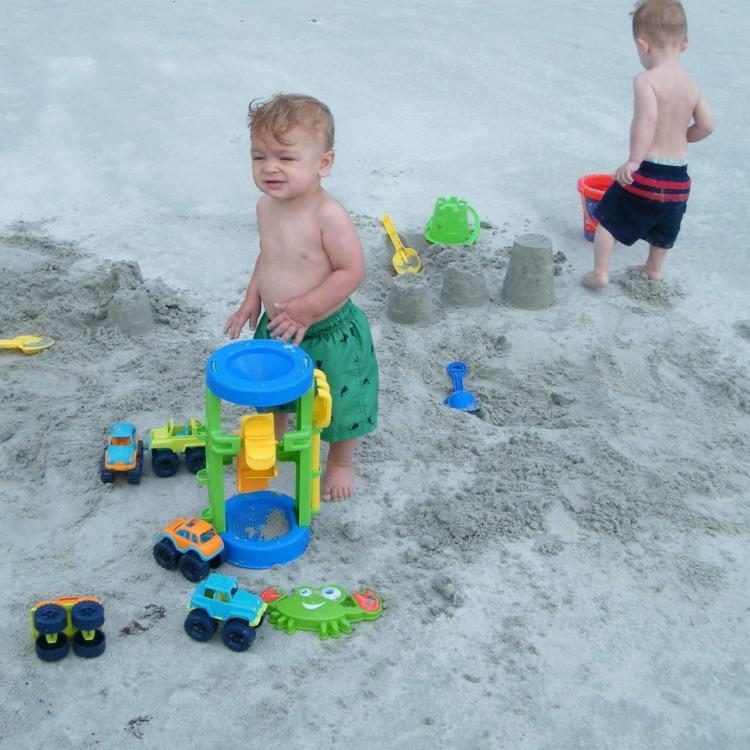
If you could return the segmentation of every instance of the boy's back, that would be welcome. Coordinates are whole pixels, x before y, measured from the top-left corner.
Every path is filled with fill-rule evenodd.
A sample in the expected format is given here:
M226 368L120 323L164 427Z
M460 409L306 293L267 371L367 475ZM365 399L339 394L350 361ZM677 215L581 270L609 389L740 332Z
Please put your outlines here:
M644 85L651 89L656 102L656 125L653 139L647 153L646 158L687 158L687 133L697 106L701 98L701 92L697 84L685 70L676 62L657 66L640 74L636 79L635 86Z

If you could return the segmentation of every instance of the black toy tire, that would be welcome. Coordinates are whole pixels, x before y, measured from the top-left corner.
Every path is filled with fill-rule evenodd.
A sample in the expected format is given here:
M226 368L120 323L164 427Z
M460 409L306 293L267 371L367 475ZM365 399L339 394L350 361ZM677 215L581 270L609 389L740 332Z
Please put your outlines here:
M205 468L205 448L199 447L185 449L185 460L187 468L193 474L197 474L201 469Z
M255 630L249 626L247 622L238 618L231 618L224 626L221 636L223 642L229 649L237 652L241 652L250 648L255 639Z
M68 654L69 648L69 640L66 634L59 634L56 643L48 643L44 635L40 635L36 638L35 645L35 650L38 657L42 660L48 662L53 662L61 660Z
M114 472L111 470L105 468L104 461L104 455L103 453L100 463L99 472L101 481L104 483L110 483L114 482Z
M169 540L165 539L161 539L153 546L153 555L157 563L162 567L168 570L173 570L177 567L180 558L180 554Z
M201 559L194 551L187 551L180 559L178 564L181 572L186 579L193 583L197 583L207 577L209 570L209 565L208 561Z
M101 655L105 651L106 645L106 639L105 634L99 629L95 630L93 639L89 640L85 639L80 631L73 634L73 650L76 655L83 658L95 658Z
M127 473L128 481L131 484L138 484L140 483L143 467L143 444L141 440L138 443L136 458L136 467Z
M65 609L58 604L51 603L42 605L34 613L34 628L41 634L61 634L67 625L67 615Z
M151 458L153 474L161 478L167 478L173 476L177 471L179 467L179 460L177 454L168 449L153 449Z
M217 554L216 556L212 558L208 561L210 569L214 570L220 567L223 561L221 554Z
M215 633L218 625L217 621L210 617L206 610L199 608L190 611L186 617L184 624L185 632L193 639L200 642L205 642L211 639Z
M104 608L100 603L92 601L83 601L75 604L71 611L71 620L73 627L79 630L84 630L88 631L100 629L105 622Z

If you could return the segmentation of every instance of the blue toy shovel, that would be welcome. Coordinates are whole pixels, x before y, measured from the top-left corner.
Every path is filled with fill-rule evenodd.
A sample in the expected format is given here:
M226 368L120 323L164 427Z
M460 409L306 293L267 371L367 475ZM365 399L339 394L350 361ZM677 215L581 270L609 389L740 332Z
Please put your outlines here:
M463 389L463 377L467 371L467 366L462 362L458 361L447 364L447 372L452 377L454 388L454 392L444 399L444 403L452 408L462 411L473 413L480 411L480 407L473 394Z

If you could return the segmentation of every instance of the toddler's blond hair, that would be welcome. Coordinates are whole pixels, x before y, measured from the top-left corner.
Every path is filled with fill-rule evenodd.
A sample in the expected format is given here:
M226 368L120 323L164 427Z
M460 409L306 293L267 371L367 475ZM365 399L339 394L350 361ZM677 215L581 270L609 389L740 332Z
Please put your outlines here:
M687 35L687 21L684 8L679 0L640 0L631 14L632 19L633 34L635 38L641 37L646 38L657 44L663 44L673 40L684 40Z
M265 101L259 100L251 100L248 111L248 124L251 134L267 130L279 143L284 143L284 135L297 126L315 131L328 150L333 149L335 130L334 121L330 109L322 102L310 96L297 94L278 94Z

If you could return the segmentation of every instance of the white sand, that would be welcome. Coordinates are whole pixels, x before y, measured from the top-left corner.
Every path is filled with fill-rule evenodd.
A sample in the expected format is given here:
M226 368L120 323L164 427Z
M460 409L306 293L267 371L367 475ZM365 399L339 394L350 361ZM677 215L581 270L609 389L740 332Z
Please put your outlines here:
M4 12L1 81L7 106L0 156L0 334L49 334L57 345L34 357L0 351L0 511L5 569L0 737L1 748L321 747L569 750L573 748L736 749L750 747L748 645L750 422L748 275L744 237L749 197L743 92L750 82L740 29L746 6L735 0L720 7L689 3L693 47L685 61L705 87L720 123L716 135L690 152L694 189L679 245L667 260L664 285L618 274L602 295L582 290L577 279L591 264L574 185L579 174L612 169L625 154L635 54L628 37L627 4L501 3L473 7L382 2L374 24L371 4L149 4L110 9L72 2L59 17L33 2ZM181 629L191 583L156 566L150 551L153 535L167 520L205 507L206 493L183 468L173 479L157 479L147 466L140 486L100 484L96 466L111 422L124 418L145 429L202 413L204 359L224 341L220 326L239 300L257 245L243 118L247 99L279 89L308 91L328 101L338 118L338 162L327 187L352 210L366 249L369 276L355 298L371 319L381 367L381 428L360 446L356 498L322 508L305 557L276 571L222 568L251 590L328 582L376 588L386 602L382 618L335 642L302 632L289 637L264 624L250 652L233 654L218 641L196 644ZM28 629L28 607L38 599L85 592L103 597L109 647L99 660L45 664L35 657ZM420 250L434 301L435 321L409 327L387 319L388 257L378 216L388 210L407 244ZM533 313L501 305L500 293L513 237L528 230L549 236L556 250L555 305ZM418 235L438 194L465 196L487 224L475 248L425 248ZM122 333L108 314L113 296L147 294L156 325L144 335ZM490 301L473 309L441 297L442 279L458 267L484 276ZM470 365L465 384L481 402L481 417L451 411L441 404L451 385L443 367L456 358ZM617 252L616 269L641 260L643 246Z

